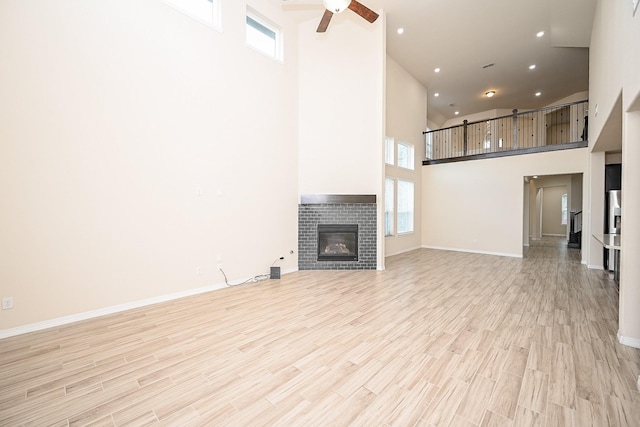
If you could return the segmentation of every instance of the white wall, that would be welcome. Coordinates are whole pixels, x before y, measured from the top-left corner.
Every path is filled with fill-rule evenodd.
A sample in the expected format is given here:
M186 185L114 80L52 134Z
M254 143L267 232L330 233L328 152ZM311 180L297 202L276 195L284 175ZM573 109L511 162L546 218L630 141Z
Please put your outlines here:
M333 17L329 31L321 34L315 32L318 23L316 19L301 23L299 29L299 188L300 194L375 194L380 196L383 158L384 118L384 67L385 57L383 16L372 24L344 13Z
M513 113L513 109L494 109L482 112L456 117L445 122L442 127L448 127L462 125L464 120L467 120L469 123L501 117L508 116ZM589 99L589 91L582 91L560 99L546 106L551 107L570 103L583 101ZM529 109L518 109L519 112L524 112L529 111Z
M640 138L640 127L637 122L640 109L640 78L638 72L640 68L640 55L630 53L640 51L640 10L633 17L631 2L614 2L599 0L597 4L590 46L590 104L589 121L590 147L593 151L591 162L596 173L590 183L592 225L601 226L604 209L602 200L605 156L603 152L610 145L609 136L619 133L622 140L622 188L624 235L622 241L620 287L619 336L621 342L640 348L640 313L637 309L640 305L640 265L637 261L639 248L636 242L640 241L640 222L628 219L640 217L640 186L637 172L640 167L637 142ZM590 264L600 262L602 249L598 247L591 251ZM617 129L611 131L612 123Z
M561 202L563 194L568 194L567 186L561 186L559 187L545 187L544 190L543 204L542 225L542 235L559 236L566 237L567 233L567 225L563 225L561 221L562 217L561 212L562 203Z
M470 123L512 115L513 110L505 109L495 109L457 117L448 120L444 123L443 127L449 127L461 125L463 124L464 120L466 120Z
M280 264L285 271L297 268L296 257L288 251L297 248L297 85L297 27L281 9L279 2L253 0L252 7L282 26L285 32L285 61L281 64L244 46L245 1L224 1L223 33L196 22L158 0L69 1L33 2L7 0L0 2L0 174L0 295L14 297L15 309L0 311L0 330L176 294L221 286L223 279L216 267L219 254L230 281L268 272L270 264L283 253L287 258Z
M523 180L524 176L582 173L588 174L588 149L584 148L543 153L425 166L423 170L423 246L425 247L505 255L518 257L522 256L523 240Z
M410 234L389 236L385 238L385 255L388 256L416 249L421 247L421 239L422 227L421 220L421 181L422 161L425 157L425 139L422 133L426 128L427 102L427 90L395 61L391 57L387 57L386 102L386 135L394 138L395 142L402 141L414 144L414 171L389 165L385 166L386 176L397 179L412 181L415 185L415 191L414 232Z
M548 105L548 107L551 107L565 104L584 101L589 99L589 91L582 91L584 92L579 92L560 99Z
M588 182L587 203L588 208L583 219L583 244L586 243L587 261L589 268L596 269L603 269L603 248L601 244L596 241L592 234L601 234L604 229L604 211L605 189L605 156L603 151L596 153L591 153L589 157L589 163L590 177Z
M528 193L525 193L525 197L529 196L529 221L530 237L534 240L538 240L542 238L541 221L541 209L542 199L541 195L543 190L537 188L535 180L531 179L528 184Z
M299 194L376 194L378 202L378 259L379 269L383 266L383 255L382 203L384 171L383 147L384 133L385 48L384 13L380 11L381 17L373 24L348 13L334 15L327 33L317 34L318 17L299 25L299 128L298 140L299 144Z
M572 175L571 179L570 190L570 196L571 194L570 203L570 211L580 212L583 208L583 177L579 175Z
M624 161L622 171L622 228L622 246L621 257L619 338L624 343L640 349L640 314L638 308L640 304L640 264L638 260L640 251L640 198L638 194L640 190L640 135L640 96L633 105L630 113L626 115L625 126L625 134L635 136L634 140L627 137L623 146Z

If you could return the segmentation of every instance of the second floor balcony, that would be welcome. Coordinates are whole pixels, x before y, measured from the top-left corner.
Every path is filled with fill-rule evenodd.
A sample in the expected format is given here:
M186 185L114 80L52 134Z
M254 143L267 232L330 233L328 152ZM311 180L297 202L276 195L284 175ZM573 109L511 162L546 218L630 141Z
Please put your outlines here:
M516 110L510 115L474 122L465 121L461 125L425 132L426 141L424 165L531 153L563 149L579 148L588 146L588 101L580 101L572 103L523 112Z

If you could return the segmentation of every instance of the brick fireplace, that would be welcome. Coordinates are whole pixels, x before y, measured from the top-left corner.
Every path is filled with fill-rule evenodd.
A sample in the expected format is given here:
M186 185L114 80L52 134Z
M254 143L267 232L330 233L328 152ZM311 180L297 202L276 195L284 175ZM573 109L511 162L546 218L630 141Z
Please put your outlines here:
M302 195L298 211L298 270L375 270L377 265L377 208L375 195Z

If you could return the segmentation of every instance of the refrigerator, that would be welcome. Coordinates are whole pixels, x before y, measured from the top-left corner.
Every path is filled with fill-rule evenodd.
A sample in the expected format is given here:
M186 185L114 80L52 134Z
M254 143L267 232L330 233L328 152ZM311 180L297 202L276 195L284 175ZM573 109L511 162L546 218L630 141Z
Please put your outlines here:
M607 192L607 205L606 232L609 234L621 234L621 190L612 190ZM608 249L607 266L608 270L614 270L614 249Z

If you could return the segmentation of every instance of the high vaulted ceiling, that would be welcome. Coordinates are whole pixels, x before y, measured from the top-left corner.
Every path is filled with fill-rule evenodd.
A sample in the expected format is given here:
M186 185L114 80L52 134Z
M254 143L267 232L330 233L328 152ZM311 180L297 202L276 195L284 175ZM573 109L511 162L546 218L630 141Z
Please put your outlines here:
M494 109L529 109L543 107L572 94L588 90L588 50L596 0L484 0L480 1L458 0L359 0L373 10L385 10L387 26L387 53L427 88L429 117L441 123L456 116L456 111L462 116ZM330 25L339 25L342 19L361 19L350 11L346 11ZM484 94L492 89L497 94L492 98L487 98ZM318 21L323 8L320 3L317 10ZM545 31L544 37L535 37L538 31ZM404 28L403 34L396 33L398 28ZM308 8L304 16L309 17Z

